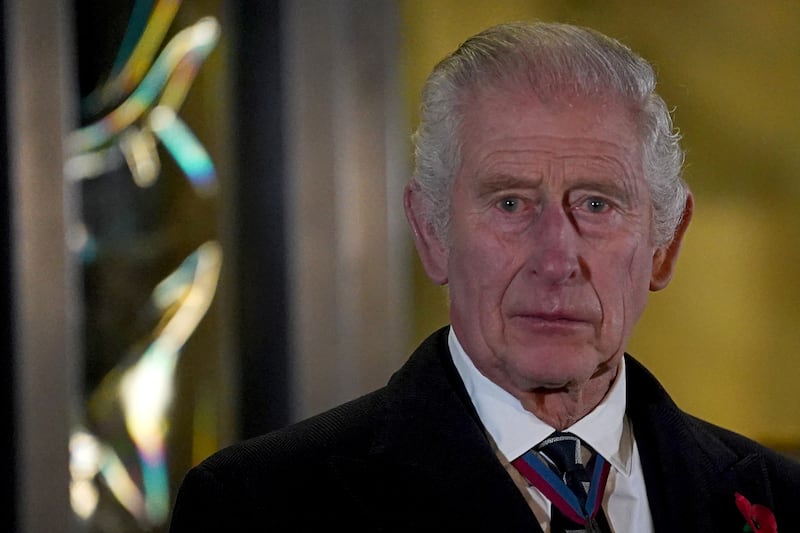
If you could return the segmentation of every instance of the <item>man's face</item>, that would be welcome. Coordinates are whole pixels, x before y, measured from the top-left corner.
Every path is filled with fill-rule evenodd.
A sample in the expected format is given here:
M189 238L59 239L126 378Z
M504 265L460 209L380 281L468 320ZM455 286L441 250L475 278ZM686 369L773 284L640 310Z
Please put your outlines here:
M470 97L462 132L462 164L453 183L451 229L443 250L451 303L451 323L459 339L481 372L511 392L581 386L597 373L617 365L634 326L645 307L654 264L652 207L642 169L640 145L628 112L617 103L604 99L577 99L547 106L521 91L483 91Z

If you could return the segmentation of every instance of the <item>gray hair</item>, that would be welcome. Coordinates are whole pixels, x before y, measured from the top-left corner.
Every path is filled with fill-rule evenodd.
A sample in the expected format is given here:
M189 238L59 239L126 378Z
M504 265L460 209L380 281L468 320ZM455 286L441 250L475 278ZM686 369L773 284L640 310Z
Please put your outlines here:
M422 95L420 124L413 136L415 151L415 179L425 199L427 218L440 238L447 239L450 221L450 199L452 183L460 165L460 127L464 111L462 105L466 93L479 87L494 87L505 81L525 83L543 100L556 99L565 94L580 96L605 95L617 98L633 112L642 140L643 167L653 205L655 241L659 247L670 242L681 219L689 189L680 174L684 156L678 132L673 130L672 119L664 101L655 91L655 74L650 64L621 43L591 29L559 23L526 23L518 22L491 27L465 41L457 50L437 64L425 84Z

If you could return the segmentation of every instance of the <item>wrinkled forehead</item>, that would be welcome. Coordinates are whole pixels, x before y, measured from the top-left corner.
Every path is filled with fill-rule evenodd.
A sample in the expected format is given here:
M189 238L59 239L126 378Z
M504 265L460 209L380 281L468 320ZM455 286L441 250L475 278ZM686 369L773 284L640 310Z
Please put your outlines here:
M489 84L475 85L462 93L459 103L460 125L459 138L462 143L471 130L488 128L505 129L510 133L517 129L533 128L538 123L559 127L560 122L579 120L588 136L600 130L614 142L625 146L627 150L641 155L642 141L642 131L639 125L640 114L635 106L615 93L603 92L588 94L567 90L560 92L540 93L523 84L504 80Z
M609 173L625 178L633 186L635 181L644 186L642 147L629 110L616 99L607 95L568 95L542 103L536 95L517 87L486 87L475 90L464 100L463 115L460 128L461 165L458 174L465 172L491 173L495 167L509 166L532 169L543 164L566 165L575 172L584 166L605 170Z

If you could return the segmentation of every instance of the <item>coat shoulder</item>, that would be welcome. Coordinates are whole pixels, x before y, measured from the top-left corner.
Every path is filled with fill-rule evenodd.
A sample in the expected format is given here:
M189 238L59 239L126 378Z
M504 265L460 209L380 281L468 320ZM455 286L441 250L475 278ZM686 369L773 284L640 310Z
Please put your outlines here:
M293 475L297 474L298 465L308 464L310 469L320 458L340 454L355 454L367 452L374 428L384 402L385 388L373 392L301 421L263 435L245 440L222 449L201 463L200 467L222 473L226 472L237 477L239 472L249 472L269 470L273 476L291 465Z
M711 438L720 445L731 451L739 458L755 457L763 462L768 477L780 493L788 492L792 494L794 498L800 497L800 463L797 459L780 452L739 433L727 429L691 415L687 415L688 422L697 437L707 444Z
M330 458L338 456L359 457L369 453L374 423L383 403L384 388L287 427L231 445L215 453L189 471L180 486L172 513L171 532L224 531L247 531L268 516L278 526L298 517L291 509L296 509L299 495L310 497L321 487L334 486L329 479L332 474ZM336 495L325 501L337 502Z

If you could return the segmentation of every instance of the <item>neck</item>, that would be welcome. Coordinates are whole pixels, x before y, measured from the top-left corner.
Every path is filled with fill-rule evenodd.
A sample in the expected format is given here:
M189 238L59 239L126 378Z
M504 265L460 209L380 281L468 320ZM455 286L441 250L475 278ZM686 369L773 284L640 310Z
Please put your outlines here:
M538 388L521 391L509 391L519 399L523 407L541 420L557 430L563 430L569 427L588 414L602 402L613 384L619 370L619 365L599 369L587 382L555 389Z

